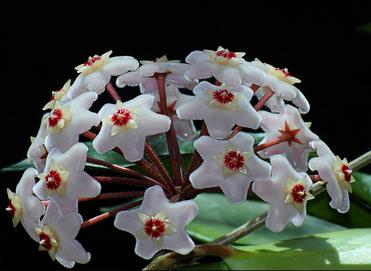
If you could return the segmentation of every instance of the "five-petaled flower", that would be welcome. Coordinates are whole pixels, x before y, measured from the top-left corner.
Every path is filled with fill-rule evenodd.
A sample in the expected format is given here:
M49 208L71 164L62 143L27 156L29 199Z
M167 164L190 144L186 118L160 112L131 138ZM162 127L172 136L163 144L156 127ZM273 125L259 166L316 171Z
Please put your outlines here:
M62 215L54 202L50 200L45 215L42 220L40 225L33 230L38 236L39 250L46 250L53 260L56 260L66 268L72 268L75 264L75 262L85 264L90 261L91 256L90 253L86 252L80 243L75 239L80 229L83 220L82 219L81 215L76 212L71 213L67 215Z
M109 58L113 51L109 51L100 56L101 55L94 55L93 57L89 57L86 62L76 67L77 72L81 74L76 78L68 93L68 97L72 99L87 91L93 91L99 94L103 93L106 85L107 85L111 78L111 76L118 76L132 70L136 70L138 68L139 64L137 60L130 56L121 56Z
M136 240L135 250L136 254L146 259L152 258L158 250L165 249L173 250L181 254L187 254L195 247L194 243L185 230L185 226L195 218L198 212L198 208L194 201L188 200L174 203L170 203L160 186L154 186L149 188L145 192L143 202L139 208L132 210L119 212L116 217L114 224L118 229L129 232L135 236Z
M77 211L78 203L78 198L91 198L99 195L101 188L100 184L84 171L87 159L87 146L82 143L76 143L66 153L61 153L58 149L54 148L49 152L44 173L37 175L40 179L33 188L35 194L41 199L46 199L50 198L54 200L63 214L66 214Z
M31 161L32 161L37 170L42 171L44 170L47 152L47 151L44 145L46 134L47 136L47 124L44 120L47 116L47 114L45 114L41 121L41 123L37 134L36 137L31 137L31 144L28 149L27 154L27 158Z
M216 86L208 82L203 81L196 86L193 91L196 96L193 99L177 108L177 114L180 119L204 120L209 132L212 137L219 138L225 138L228 134L235 124L237 124L243 127L248 127L253 129L257 129L261 121L261 118L250 103L253 93L251 89L243 85L232 87L223 84L219 86Z
M301 113L308 113L310 109L309 103L305 97L300 90L293 85L302 81L297 78L292 76L289 72L287 68L284 69L276 68L266 63L262 63L257 59L251 63L258 68L266 72L266 78L264 82L258 90L256 91L256 95L259 99L263 97L269 87L275 94L266 102L266 106L270 108L272 112L280 112L283 110L284 104L283 100L287 100L291 102L298 107Z
M52 95L50 100L43 108L43 110L52 109L54 108L57 102L63 103L68 101L69 100L67 96L66 96L71 86L71 80L68 80L63 86L62 88L57 91L52 91Z
M338 156L335 156L329 148L322 140L316 140L312 142L311 141L311 145L316 152L318 156L313 158L309 161L308 165L311 170L317 170L320 176L326 183L326 189L328 193L331 198L330 206L335 209L337 209L340 213L344 213L348 211L350 206L349 197L349 192L353 192L352 191L351 183L356 182L352 175L352 171L346 159L341 160Z
M100 121L97 114L89 111L89 109L97 98L97 94L94 92L87 92L72 100L62 105L56 104L56 106L44 119L47 124L47 135L45 141L45 146L47 150L49 150L55 147L63 152L67 151L70 147L78 141L79 135L89 130L93 126L97 126Z
M232 203L238 203L246 199L248 189L252 181L263 180L269 178L270 174L270 164L260 159L255 155L253 149L254 139L251 135L241 132L229 140L217 140L207 136L203 136L195 141L194 145L197 151L203 159L202 165L190 175L190 180L194 188L205 188L209 187L220 186L223 192Z
M147 136L167 132L170 127L170 117L150 111L154 101L154 95L144 94L124 103L118 102L116 105L112 104L107 104L102 107L98 114L102 121L102 127L99 133L93 142L93 146L97 152L104 153L117 147L121 150L126 160L133 162L143 158L145 141Z
M288 139L285 141L267 148L260 152L266 156L277 154L285 154L287 158L297 170L306 170L307 166L308 154L311 150L309 142L313 140L318 139L317 135L310 131L307 124L302 120L301 115L297 108L286 104L282 112L278 114L265 111L259 111L259 113L262 118L261 127L267 134L260 144L267 142L271 139L277 138L279 136L284 136Z
M41 216L43 215L45 210L44 206L38 198L33 195L32 188L35 183L35 178L37 175L37 170L32 168L28 168L24 173L16 187L16 192L14 193L9 189L7 189L8 201L8 205L5 210L11 214L14 228L20 221L24 228L29 235L32 239L37 240L37 236L33 229L39 225Z
M264 71L255 67L250 63L241 58L246 54L241 52L233 52L220 47L215 51L210 50L196 51L191 52L186 58L187 63L191 64L191 67L183 75L191 80L200 79L204 79L212 77L223 83L233 86L243 84L252 84L261 85L264 81L266 76Z
M271 230L275 232L279 232L283 230L290 220L295 226L299 226L303 223L306 216L306 205L307 201L314 198L309 191L313 183L307 173L295 171L287 159L282 155L275 155L271 157L272 175L268 180L262 180L253 183L252 189L256 194L270 205L266 221L266 226Z

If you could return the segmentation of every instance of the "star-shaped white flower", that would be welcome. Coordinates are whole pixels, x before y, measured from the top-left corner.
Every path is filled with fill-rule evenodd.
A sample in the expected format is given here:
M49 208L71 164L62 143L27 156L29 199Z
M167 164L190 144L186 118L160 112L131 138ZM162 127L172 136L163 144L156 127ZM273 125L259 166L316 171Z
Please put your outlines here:
M91 257L90 253L86 252L80 243L75 239L80 229L80 227L83 221L81 215L75 212L64 216L60 213L58 208L54 202L50 201L47 208L45 216L43 217L41 225L34 230L38 237L39 246L39 250L44 250L48 252L52 260L56 260L66 268L72 268L75 264L75 262L85 264L89 262Z
M93 126L97 126L100 121L97 114L88 110L92 105L98 96L95 92L87 92L62 105L57 103L53 110L43 119L47 124L47 135L45 141L45 147L49 150L55 147L63 152L67 151L70 147L78 141L79 135L89 130Z
M260 116L263 118L260 126L267 134L260 144L262 144L285 133L289 134L293 137L289 140L267 148L259 153L267 157L276 154L285 154L288 159L296 169L305 171L307 167L308 154L311 150L309 142L313 140L318 139L317 135L310 131L307 124L302 120L301 115L297 108L286 104L282 112L278 114L265 111L259 111Z
M50 100L43 108L43 110L52 109L53 109L57 102L61 103L62 104L70 100L69 99L67 96L67 94L71 86L71 80L68 80L63 86L62 88L56 91L52 91L52 95Z
M147 259L152 258L156 253L162 249L169 249L181 254L187 254L195 247L194 243L185 230L186 225L192 221L198 215L198 208L194 201L188 200L175 203L169 203L169 202L160 186L154 186L149 188L145 191L143 203L139 208L132 210L119 212L115 219L114 224L118 229L129 232L135 236L136 240L135 253L141 257Z
M27 158L31 161L32 161L34 165L39 171L43 171L44 170L47 151L44 145L46 134L47 136L47 124L43 119L47 117L47 114L45 114L42 119L41 122L40 127L36 136L37 137L31 137L31 144L27 152Z
M74 98L85 92L89 91L93 91L99 94L103 93L107 84L110 80L112 76L118 76L125 73L129 71L136 70L139 65L138 61L134 58L130 56L120 56L109 58L113 51L109 51L100 56L98 55L91 57L84 63L76 67L77 72L80 73L71 87L68 94L69 98Z
M101 188L100 184L83 170L86 164L88 147L82 143L76 143L66 153L61 153L58 149L54 148L49 152L44 172L38 175L40 179L33 188L35 194L41 199L45 199L52 198L57 204L63 214L67 214L71 212L77 212L78 198L91 198L99 195Z
M245 54L241 52L233 52L219 46L217 50L215 51L210 50L196 51L191 52L186 58L186 62L191 64L191 68L186 71L184 75L191 80L200 79L204 79L214 77L221 82L230 85L237 85L251 83L259 85L263 83L265 79L265 72L255 67L251 64L247 62L242 58Z
M340 213L344 213L348 211L350 206L349 196L349 192L353 192L352 191L351 183L356 182L352 175L352 171L350 168L346 159L341 160L338 156L335 156L329 148L322 140L316 140L310 143L314 150L315 149L318 156L319 157L311 158L308 164L311 170L317 170L322 180L326 181L326 189L328 193L331 198L330 206L335 209L337 209Z
M261 118L250 103L253 94L252 90L247 87L242 85L234 87L230 87L225 85L217 86L205 81L203 81L196 86L193 91L196 96L188 102L178 107L177 114L180 119L204 120L210 135L216 138L225 138L228 134L235 124L239 125L243 127L248 127L253 129L257 129L261 121Z
M197 151L203 159L201 166L190 175L190 180L194 188L205 188L209 187L220 186L223 192L232 203L238 203L245 200L247 195L248 189L252 181L264 180L270 177L270 164L260 159L255 155L253 149L254 139L251 135L241 132L229 140L217 140L207 136L203 136L195 141L194 145Z
M290 101L298 107L301 113L308 113L310 109L309 103L305 97L300 90L293 85L301 82L298 78L291 76L287 68L284 69L276 68L266 63L263 63L256 59L252 63L254 66L266 72L266 78L264 82L260 88L256 91L256 95L259 99L264 96L266 92L268 87L275 93L268 101L266 104L271 110L273 112L281 112L284 104L284 100Z
M164 57L158 58L154 61L140 61L142 65L135 71L126 73L118 77L116 81L116 85L121 88L125 87L126 85L131 86L140 86L141 93L150 93L157 92L157 81L153 77L155 73L167 73L165 79L166 83L171 84L177 87L181 88L185 88L192 89L194 85L194 81L188 79L184 77L184 73L190 66L189 64L181 63L177 60L168 60L166 56L162 56Z
M270 179L258 181L253 183L252 190L261 198L265 201L270 204L270 206L266 220L266 225L272 232L281 232L290 221L296 226L300 226L304 222L306 215L306 205L307 201L314 198L309 192L312 185L312 182L310 178L306 173L295 171L287 159L282 155L275 155L271 157L272 175Z
M147 136L163 133L169 130L171 121L169 117L150 111L154 101L154 95L144 94L124 103L118 101L116 105L112 104L107 104L102 107L98 114L102 122L102 127L99 133L93 142L93 146L97 152L104 153L117 147L121 150L126 160L133 162L143 159L145 142Z
M9 189L7 189L8 201L8 205L6 209L12 216L13 226L15 227L20 221L24 228L33 240L37 241L37 236L34 231L34 228L40 224L40 217L44 214L45 208L39 199L33 195L32 189L35 183L35 178L38 174L37 170L32 168L28 168L23 174L19 182L16 187L16 192L14 193Z

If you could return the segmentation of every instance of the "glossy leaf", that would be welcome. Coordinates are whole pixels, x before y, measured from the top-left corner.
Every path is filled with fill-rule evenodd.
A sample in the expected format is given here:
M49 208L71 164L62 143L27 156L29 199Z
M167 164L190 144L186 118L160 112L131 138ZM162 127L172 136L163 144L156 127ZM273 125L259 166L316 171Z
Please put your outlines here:
M224 195L218 194L207 194L205 193L198 196L195 200L200 210L196 219L189 224L187 229L192 237L200 241L206 242L211 241L221 236L263 213L269 209L266 203L251 200L239 205L231 205L226 199ZM245 237L237 241L236 244L250 245L267 243L279 240L285 240L308 234L333 231L344 229L343 227L314 217L308 216L302 227L296 227L290 223L284 231L278 234L270 231L264 226Z
M349 270L354 269L371 269L371 229L351 229L339 231L310 235L297 238L273 243L254 246L236 246L236 252L223 260L231 270L244 269L251 269L255 270L260 269L281 269L285 270L292 269L315 269L319 270L330 269L345 269Z
M369 209L371 206L371 175L359 172L356 172L352 174L353 176L356 180L356 182L352 184L352 197L354 197L358 200L368 205Z

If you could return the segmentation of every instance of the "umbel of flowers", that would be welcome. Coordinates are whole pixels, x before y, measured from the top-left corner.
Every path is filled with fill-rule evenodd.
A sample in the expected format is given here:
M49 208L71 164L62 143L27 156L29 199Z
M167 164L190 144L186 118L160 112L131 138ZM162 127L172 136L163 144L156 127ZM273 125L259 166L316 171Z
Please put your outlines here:
M282 231L289 222L299 227L305 221L307 200L313 200L312 189L317 186L325 186L331 198L330 206L343 213L349 210L349 194L352 190L352 170L346 160L334 155L329 148L309 127L302 117L309 109L309 102L295 85L301 82L286 69L277 68L257 60L250 62L244 59L244 54L219 47L215 50L192 51L186 58L185 63L161 57L151 61L138 61L130 56L111 56L112 51L90 57L75 69L79 74L72 84L69 79L60 90L54 91L45 106L38 133L32 140L27 156L35 165L25 171L14 192L7 188L8 201L6 209L11 215L14 226L21 224L30 237L55 260L67 268L72 268L76 263L89 263L90 255L76 239L78 231L115 216L113 225L118 229L133 234L136 239L135 253L148 260L161 250L171 250L186 255L196 246L186 231L186 226L198 215L198 208L193 198L203 192L221 192L233 204L245 202L249 188L270 206L265 225L274 232ZM92 218L83 218L79 212L79 205L88 200L138 198L115 209ZM143 170L138 171L88 156L88 147L78 140L92 140L92 149L101 154L114 151ZM151 144L151 139L165 132L170 159L170 169L166 168ZM177 139L194 140L195 150L188 169L184 169ZM119 172L121 176L93 176L84 169L88 162ZM101 194L101 185L112 182L142 187L136 191L123 190ZM112 103L102 105L97 113L90 109L102 94L112 96ZM127 86L138 86L141 94L131 100L123 100ZM247 131L261 129L265 132L265 137L258 145ZM308 152L316 152L317 156L308 161ZM195 123L201 128L199 137L195 127ZM258 103L251 104L253 96L257 97ZM307 173L308 165L313 174Z

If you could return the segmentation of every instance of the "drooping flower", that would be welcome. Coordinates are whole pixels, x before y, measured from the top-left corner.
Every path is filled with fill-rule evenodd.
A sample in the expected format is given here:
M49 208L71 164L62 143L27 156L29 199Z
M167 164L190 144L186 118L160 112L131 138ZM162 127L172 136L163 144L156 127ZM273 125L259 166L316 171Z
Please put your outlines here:
M97 114L88 110L92 105L98 96L95 92L87 92L62 105L57 102L55 108L43 119L47 124L47 135L45 141L45 146L47 150L49 150L55 147L63 152L67 151L70 147L78 141L79 135L89 130L93 126L97 126L100 121Z
M71 80L68 80L63 86L62 88L56 91L52 91L52 95L50 100L43 108L43 110L52 109L54 108L57 102L62 103L66 102L69 100L67 96L67 94L71 86Z
M196 86L193 91L196 96L193 99L177 108L177 114L180 119L204 120L209 132L212 137L219 138L225 138L228 134L235 124L237 124L243 127L248 127L253 129L257 129L261 121L261 118L250 103L253 94L252 90L247 87L242 85L234 87L230 87L224 84L217 86L205 81L203 81Z
M205 188L209 187L220 186L223 192L232 203L238 203L246 199L248 189L252 181L264 180L270 177L270 165L256 156L253 150L254 139L251 135L241 132L229 140L217 140L207 136L203 136L195 141L194 145L197 151L203 159L201 166L190 175L190 180L194 188Z
M287 158L297 170L306 170L307 166L308 154L311 150L309 142L313 140L318 139L317 135L310 131L307 124L302 120L301 115L297 108L286 104L282 112L278 114L265 111L259 111L260 116L263 118L260 126L267 134L260 144L264 143L283 134L291 135L290 136L289 140L269 147L259 153L268 157L275 154L285 154Z
M44 172L38 175L40 181L36 183L33 189L35 194L41 199L45 200L50 198L54 200L64 215L73 212L77 212L78 198L91 198L99 195L101 188L100 183L94 179L84 171L87 159L87 146L82 143L76 143L66 153L61 153L58 149L54 148L49 152Z
M250 83L260 85L265 81L265 72L255 67L251 64L247 62L242 58L245 54L241 52L233 52L219 46L217 50L215 51L210 50L196 51L191 52L186 58L186 62L191 64L191 68L186 71L184 75L191 80L200 79L204 79L214 77L221 82L232 86Z
M194 243L185 230L185 226L193 220L198 213L198 208L194 201L189 200L173 203L169 202L160 186L155 186L148 188L145 192L143 202L139 208L127 211L123 211L117 214L114 223L115 227L121 230L126 231L134 235L136 239L135 253L140 256L146 259L152 258L156 253L162 249L169 249L181 254L187 254L195 247Z
M139 65L138 61L134 58L130 56L120 56L109 58L113 51L109 51L101 55L94 55L93 57L89 57L86 62L76 67L77 72L81 74L76 78L68 94L71 99L76 97L85 92L89 91L93 91L99 94L103 93L107 84L110 80L112 76L118 76L132 70L136 70Z
M253 183L252 190L261 198L265 201L270 204L270 206L266 220L266 225L271 231L278 232L282 231L287 224L291 221L296 226L300 226L304 222L306 215L306 205L307 201L314 198L309 191L312 185L312 182L310 178L305 172L296 172L287 159L282 155L275 155L270 158L272 169L272 175L270 179L258 181Z
M327 145L323 141L319 140L316 140L310 143L314 150L315 149L318 156L311 159L308 164L311 170L317 170L321 178L322 179L327 182L326 185L326 189L328 193L331 198L330 206L335 209L337 209L340 213L344 213L348 211L350 206L349 196L349 192L353 192L352 191L351 183L356 182L352 175L352 171L346 159L341 160L339 156L335 156Z
M43 119L48 116L47 115L46 113L43 117L37 134L36 137L31 137L31 144L27 152L27 158L31 161L32 161L34 165L39 171L43 171L45 166L46 157L47 151L44 145L46 134L47 136L47 124Z
M290 101L298 107L301 113L308 113L310 109L309 103L305 97L300 90L293 85L302 81L297 78L292 76L289 72L287 68L284 69L276 68L266 63L262 63L257 59L251 63L256 67L259 68L265 72L266 72L266 78L264 82L261 86L256 92L256 95L259 99L264 96L264 95L269 87L275 94L267 101L266 105L270 108L272 112L282 112L284 104L283 100Z
M8 205L6 210L11 214L14 228L20 221L24 228L33 240L37 241L37 236L34 231L34 228L40 224L40 217L44 214L45 208L39 199L33 195L32 189L35 183L35 178L38 174L37 170L32 168L28 168L23 174L19 182L16 187L16 192L14 193L9 189L7 189L8 201Z
M75 264L75 262L85 264L89 262L91 257L90 253L86 252L80 243L75 239L80 229L80 227L83 221L81 215L75 212L67 215L62 215L54 202L50 200L45 215L42 220L41 225L34 230L38 237L39 246L39 250L46 250L52 259L52 260L56 260L66 268L72 268Z
M154 99L154 95L144 94L124 103L118 101L116 105L112 104L107 104L102 107L98 114L102 122L102 127L99 133L93 142L93 146L97 152L104 153L117 147L121 150L126 160L133 162L143 158L145 141L147 136L167 132L170 127L170 118L164 115L155 113L151 109Z

